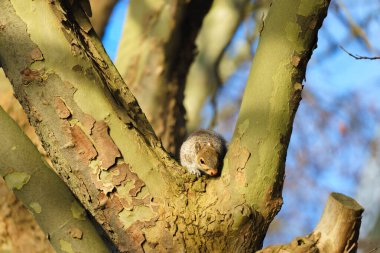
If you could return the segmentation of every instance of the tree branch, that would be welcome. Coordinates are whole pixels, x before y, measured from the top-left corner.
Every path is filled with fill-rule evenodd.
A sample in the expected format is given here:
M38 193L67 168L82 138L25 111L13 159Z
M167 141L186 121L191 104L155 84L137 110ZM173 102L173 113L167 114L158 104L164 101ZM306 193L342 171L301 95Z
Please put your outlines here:
M284 176L284 168L287 149L292 129L293 120L301 98L302 82L305 76L307 63L317 42L317 34L327 13L329 1L323 0L310 2L301 0L293 0L291 1L274 1L267 16L247 84L233 137L227 157L228 163L224 175L231 176L232 184L241 185L243 181L247 186L244 191L247 196L247 201L255 206L266 218L270 219L279 211L282 201L281 195ZM241 153L245 154L245 163L237 163ZM237 180L235 175L240 175L242 182Z
M361 216L364 210L354 199L339 193L331 193L325 206L325 208L319 223L315 229L311 234L304 237L297 237L290 244L269 246L257 252L258 253L302 252L303 253L339 253L343 252L352 253L356 252L357 248L357 242L359 235L359 231L361 223Z
M357 244L361 222L362 214L364 210L354 199L339 193L331 193L326 204L325 208L319 223L312 234L320 234L320 238L318 241L317 246L321 253L356 252L357 248Z
M266 19L249 77L233 138L224 162L221 179L209 182L207 190L211 196L217 195L223 189L223 199L219 199L218 205L220 209L226 209L235 208L236 218L234 225L244 231L251 229L258 232L252 235L253 239L245 243L253 243L252 248L256 250L260 249L269 224L280 209L282 202L281 196L284 177L285 158L292 129L293 120L301 98L302 84L305 74L307 63L316 45L318 31L326 15L329 4L328 0L310 1L303 0L279 1L273 2ZM236 245L243 242L233 242Z
M376 60L380 59L380 56L370 57L365 56L355 55L349 52L344 48L341 46L338 47L340 48L350 56L358 60L364 60L362 59L371 60Z
M46 164L36 148L32 143L23 133L14 121L8 116L0 106L0 175L4 178L7 185L31 212L38 223L49 238L50 242L57 252L67 252L64 250L70 248L76 252L111 252L106 246L95 227L87 217L85 211L81 205L74 197L67 187L58 177Z
M74 2L73 11L69 10L59 1L42 1L6 0L0 2L1 13L0 18L0 60L6 74L11 81L16 95L41 139L55 169L86 208L103 227L121 252L141 247L141 241L135 239L143 237L142 229L161 217L158 208L163 203L168 192L177 194L183 189L185 169L180 167L161 147L137 102L124 84L122 79L106 54L88 20L78 5ZM37 9L43 11L44 15L36 15L32 12ZM135 236L124 236L132 230ZM45 27L47 21L50 25Z

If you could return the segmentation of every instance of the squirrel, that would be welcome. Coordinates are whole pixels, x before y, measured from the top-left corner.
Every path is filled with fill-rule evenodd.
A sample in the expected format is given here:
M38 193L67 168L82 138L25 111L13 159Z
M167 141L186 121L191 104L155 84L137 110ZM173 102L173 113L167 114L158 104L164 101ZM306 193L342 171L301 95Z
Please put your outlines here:
M197 130L190 135L182 145L180 149L180 159L181 165L187 168L190 173L200 176L201 172L206 174L210 176L217 176L222 165L222 162L226 152L226 143L223 137L213 131L209 130Z

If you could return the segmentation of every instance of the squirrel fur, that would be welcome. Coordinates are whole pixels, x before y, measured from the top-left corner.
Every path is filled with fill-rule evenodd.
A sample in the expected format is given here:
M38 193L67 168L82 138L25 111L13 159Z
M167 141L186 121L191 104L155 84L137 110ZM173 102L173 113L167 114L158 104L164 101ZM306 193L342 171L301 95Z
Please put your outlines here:
M180 157L181 165L187 168L189 172L199 176L203 173L212 176L216 176L219 174L226 151L226 143L224 139L218 134L213 131L209 130L197 130L190 135L182 145L180 151Z

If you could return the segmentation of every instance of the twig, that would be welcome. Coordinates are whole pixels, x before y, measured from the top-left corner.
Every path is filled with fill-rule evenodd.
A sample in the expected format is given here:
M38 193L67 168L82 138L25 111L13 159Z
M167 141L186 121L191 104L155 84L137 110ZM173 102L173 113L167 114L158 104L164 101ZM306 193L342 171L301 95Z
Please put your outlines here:
M341 46L339 46L342 50L352 57L358 60L364 60L362 59L371 60L376 60L380 59L380 56L370 57L365 56L355 55L349 52L344 48Z
M368 252L368 253L372 253L378 250L380 248L377 247L373 249Z

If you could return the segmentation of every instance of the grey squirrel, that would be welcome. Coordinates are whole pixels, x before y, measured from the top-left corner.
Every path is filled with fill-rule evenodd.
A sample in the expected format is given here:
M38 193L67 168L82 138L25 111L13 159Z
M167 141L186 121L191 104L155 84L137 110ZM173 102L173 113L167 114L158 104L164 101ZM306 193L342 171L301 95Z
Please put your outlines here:
M223 159L225 155L226 151L226 143L223 137L213 131L209 130L197 130L190 135L182 145L180 151L180 159L181 165L187 168L189 172L199 176L201 175L201 172L211 176L217 176L221 168Z

